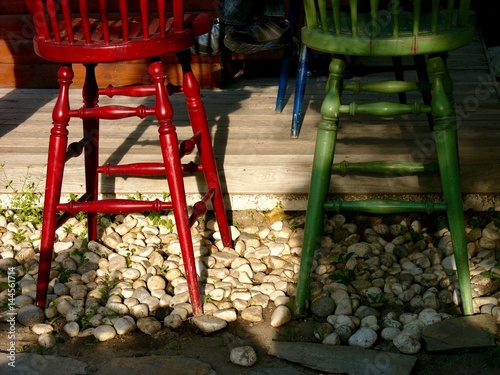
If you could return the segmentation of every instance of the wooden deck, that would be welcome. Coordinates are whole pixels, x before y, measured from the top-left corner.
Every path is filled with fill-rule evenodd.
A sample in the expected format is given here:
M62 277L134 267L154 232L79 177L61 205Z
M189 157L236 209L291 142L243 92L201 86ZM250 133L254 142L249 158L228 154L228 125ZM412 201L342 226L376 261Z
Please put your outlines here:
M286 210L305 210L313 154L316 126L320 118L319 111L325 85L325 77L311 77L308 81L306 95L307 110L299 139L289 139L294 82L290 82L287 95L288 102L282 114L275 114L274 109L277 87L277 77L238 81L222 90L202 90L212 133L224 191L228 194L228 208L236 210L253 209L267 210L281 202ZM458 112L462 179L466 208L487 209L494 206L499 207L500 179L500 101L497 81L492 78L482 42L479 36L470 46L450 53L448 64L455 83L455 97ZM0 163L4 163L0 175L0 194L5 207L13 190L2 181L13 180L14 188L20 189L27 173L32 181L43 180L48 139L51 123L51 111L57 92L53 90L0 89ZM343 118L337 149L337 161L385 160L389 159L421 161L432 160L435 156L433 141L425 116L388 119ZM119 124L102 122L101 162L161 161L156 127L151 120L128 119ZM416 199L426 195L440 194L440 180L434 176L422 177L401 177L389 179L355 176L347 177L335 176L332 180L332 192L347 195L408 195ZM129 196L139 192L146 196L159 195L168 190L164 179L110 178L103 176L100 183L106 195ZM66 170L64 188L66 194L83 192L83 167L80 160L72 160ZM188 122L182 95L172 97L175 114L174 118L181 139L188 135ZM199 180L195 177L186 177L188 193L197 195ZM70 141L78 140L81 131L76 121L69 129L74 129ZM74 90L72 106L78 107L81 101L79 90ZM38 186L38 191L43 191L43 181ZM382 73L389 79L392 74ZM375 64L379 61L365 61ZM375 75L366 78L375 79Z

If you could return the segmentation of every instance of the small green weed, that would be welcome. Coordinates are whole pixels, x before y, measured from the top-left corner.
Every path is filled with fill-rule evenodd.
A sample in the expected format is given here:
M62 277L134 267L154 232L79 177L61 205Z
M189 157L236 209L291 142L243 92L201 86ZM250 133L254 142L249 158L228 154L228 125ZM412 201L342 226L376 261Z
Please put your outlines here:
M350 269L342 268L337 270L329 276L331 279L336 281L347 286L352 283L351 282L355 280L357 275L354 270ZM351 258L356 253L351 252L349 253L338 253L336 263L340 263L345 265Z
M30 346L29 344L25 344L23 345L19 345L18 350L19 353L28 352L30 351Z
M133 256L137 251L137 249L136 248L132 248L131 247L130 252L127 252L126 257L127 267L131 267L132 263L131 256Z
M90 306L85 310L86 312L79 319L80 326L82 327L82 330L92 326L91 323L92 318L96 315L97 308L99 307L99 304L95 303L94 304Z
M119 280L115 279L111 279L109 274L106 274L99 290L100 294L101 294L104 300L106 300L110 297L110 293L113 288L119 283Z
M63 269L65 268L61 267L56 270L59 272L58 279L60 283L66 283L68 282L71 275L72 273L73 275L74 271L67 269Z
M27 167L27 172L23 177L20 189L13 187L13 181L7 177L4 167L5 165L3 162L0 166L3 172L4 187L12 189L12 195L11 202L12 210L16 213L15 217L9 218L8 219L19 223L26 222L30 222L34 224L38 224L42 222L43 210L41 204L41 193L37 192L39 186L42 180L41 176L34 181L32 179L30 172L31 165Z
M355 280L356 276L354 270L348 269L342 269L337 271L329 276L331 279L336 281L347 286L353 281Z
M92 336L88 336L84 341L84 345L94 345L100 342L99 341L97 338L96 338Z
M485 271L481 273L482 276L496 282L500 282L500 276L490 271Z
M22 229L20 229L14 234L13 238L17 243L21 243L25 241L26 241L26 230Z
M167 226L169 221L171 221L172 220L167 220L161 217L164 214L160 212L150 212L147 217L151 221L153 225L158 226L158 225Z
M370 304L371 307L381 307L386 301L386 293L383 292L383 293L376 295L375 297L369 296Z
M142 200L143 198L143 194L138 191L136 191L134 195L129 195L127 198L127 199L132 200Z

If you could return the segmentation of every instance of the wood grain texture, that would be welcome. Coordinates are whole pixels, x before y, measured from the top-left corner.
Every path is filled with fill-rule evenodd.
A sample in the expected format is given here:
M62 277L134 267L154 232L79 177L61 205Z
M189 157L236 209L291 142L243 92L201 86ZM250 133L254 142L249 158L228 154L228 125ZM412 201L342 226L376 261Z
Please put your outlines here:
M305 208L314 148L316 127L320 119L319 111L325 88L325 77L310 77L307 85L304 105L307 109L299 139L289 139L293 97L294 79L290 81L287 96L287 104L282 114L274 113L278 77L236 81L223 90L218 89L202 90L223 187L234 209L264 208L281 200L286 207ZM448 61L455 84L455 98L459 119L459 141L463 191L472 201L467 207L477 208L480 204L495 205L500 194L500 101L485 58L480 40L476 40L472 45L450 54ZM0 162L4 165L0 173L0 196L5 202L12 190L4 186L4 179L13 180L13 186L19 188L28 170L34 180L39 175L42 181L37 190L42 191L48 139L51 125L51 111L58 91L51 89L0 89ZM346 160L350 162L374 160L429 161L435 158L433 139L424 116L419 117L405 116L396 119L359 117L353 118L345 116L341 122L336 161ZM101 146L101 162L122 162L161 161L156 122L151 119L128 119L114 122L102 121ZM333 175L331 193L350 195L410 195L416 199L423 195L439 195L441 191L440 181L432 176L383 178L372 176L354 176L344 177ZM104 193L109 195L128 196L138 191L147 195L160 194L169 190L163 178L145 179L102 176L101 183ZM65 170L64 194L83 192L83 167L80 160L71 160ZM175 94L171 99L174 110L174 122L181 140L189 136L189 122L182 94ZM125 64L111 74L141 78L142 63ZM197 195L201 179L189 175L185 180L189 195ZM82 130L76 119L70 123L70 141L78 140ZM75 88L72 92L71 106L81 106L81 92ZM132 103L153 105L149 99L133 99ZM129 104L130 100L123 98L114 98L116 104ZM381 77L392 78L392 73L380 73ZM101 104L111 103L110 99L102 98ZM354 98L353 94L346 94L346 100ZM484 196L486 200L479 202L477 196ZM362 96L359 101L366 101L369 97Z

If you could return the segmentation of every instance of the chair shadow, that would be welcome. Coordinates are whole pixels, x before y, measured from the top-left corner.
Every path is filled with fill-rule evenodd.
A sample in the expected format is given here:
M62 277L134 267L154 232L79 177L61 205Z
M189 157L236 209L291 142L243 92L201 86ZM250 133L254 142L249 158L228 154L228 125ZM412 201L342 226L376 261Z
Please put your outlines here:
M230 114L242 107L239 101L249 99L251 93L243 85L233 84L229 89L238 91L237 97L238 101L227 101L227 95L222 90L214 89L202 89L201 93L209 128L223 194L227 194L228 187L224 170L224 165L228 141L230 121ZM121 162L133 147L153 146L158 148L158 154L154 161L161 161L161 148L158 137L153 138L145 134L152 126L157 127L157 123L154 117L149 117L137 124L127 135L123 134L123 140L119 146L114 149L112 153L107 156L103 164L117 164ZM173 110L173 123L182 135L179 136L179 142L184 141L180 137L185 134L184 128L191 126L183 93L176 93L169 97ZM116 195L117 179L127 177L121 176L109 176L101 175L100 186L106 186L106 194ZM203 173L195 173L194 177L200 193L204 193L207 189ZM225 199L226 211L230 217L232 211L230 199ZM154 106L154 98L145 98L142 103L147 106ZM147 179L164 180L167 185L166 176L156 176L152 177L144 177ZM194 162L199 163L198 155ZM230 223L233 221L228 217Z
M0 99L0 110L2 113L2 118L0 121L0 137L4 136L13 130L28 119L40 109L57 97L57 92L46 89L57 89L57 71L59 68L59 64L47 64L44 60L43 69L43 74L47 76L54 77L53 84L48 88L45 80L38 80L36 77L39 72L40 64L33 63L30 55L36 56L33 51L32 42L34 35L34 27L30 17L27 14L19 17L20 30L10 31L1 36L3 37L13 63L12 90L4 95ZM37 99L28 103L20 97L21 89L43 89L43 93L37 97ZM23 111L16 110L15 113L11 109L17 109L21 107Z

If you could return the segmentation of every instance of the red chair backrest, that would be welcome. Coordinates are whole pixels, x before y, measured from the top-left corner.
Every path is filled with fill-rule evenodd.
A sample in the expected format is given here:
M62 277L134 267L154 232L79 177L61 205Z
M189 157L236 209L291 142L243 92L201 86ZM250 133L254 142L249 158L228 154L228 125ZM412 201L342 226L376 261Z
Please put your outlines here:
M25 0L28 7L35 26L37 36L42 39L73 44L79 41L83 41L87 44L91 44L95 38L95 33L102 34L98 39L106 44L121 41L125 42L138 37L147 40L154 34L159 32L162 37L166 32L166 27L160 27L152 31L150 25L152 19L158 19L158 25L165 25L167 9L165 0L100 0L96 1L80 0L76 1L64 0ZM172 0L171 10L173 21L171 32L180 32L184 30L184 21L183 0ZM90 15L98 18L103 28L98 30L93 28L93 19ZM132 12L140 15L140 22L130 22L130 16ZM120 35L116 35L116 28L109 29L109 24L119 25Z

